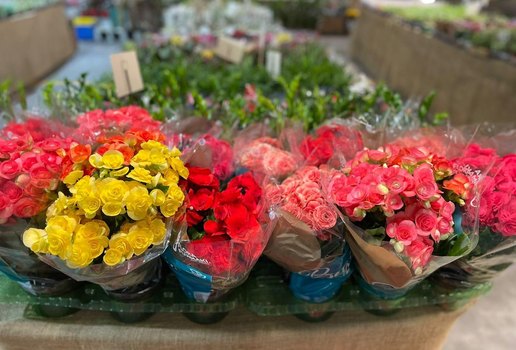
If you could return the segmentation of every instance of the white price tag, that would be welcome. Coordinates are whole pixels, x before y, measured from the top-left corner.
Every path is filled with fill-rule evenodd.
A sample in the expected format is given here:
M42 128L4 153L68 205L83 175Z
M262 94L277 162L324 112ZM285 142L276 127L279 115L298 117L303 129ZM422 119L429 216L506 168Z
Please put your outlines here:
M143 90L144 86L141 73L139 62L135 51L129 51L111 55L111 62L117 97L121 97L126 96L139 91Z
M282 56L281 52L276 51L272 50L268 50L266 56L266 69L269 74L274 78L278 77L281 73L281 68Z

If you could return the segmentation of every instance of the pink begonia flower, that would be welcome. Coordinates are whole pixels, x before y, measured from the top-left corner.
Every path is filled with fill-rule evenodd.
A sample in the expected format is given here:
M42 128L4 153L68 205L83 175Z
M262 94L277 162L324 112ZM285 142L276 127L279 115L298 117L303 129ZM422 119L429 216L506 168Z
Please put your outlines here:
M388 235L393 238L400 242L406 246L411 244L418 236L416 225L412 221L408 220L403 220L399 222L393 222L387 225L387 229L386 230Z
M423 268L427 265L431 258L433 250L433 244L431 240L423 237L421 237L413 241L412 241L410 245L405 247L405 251L407 255L410 259L412 264L412 268L415 272L419 268Z

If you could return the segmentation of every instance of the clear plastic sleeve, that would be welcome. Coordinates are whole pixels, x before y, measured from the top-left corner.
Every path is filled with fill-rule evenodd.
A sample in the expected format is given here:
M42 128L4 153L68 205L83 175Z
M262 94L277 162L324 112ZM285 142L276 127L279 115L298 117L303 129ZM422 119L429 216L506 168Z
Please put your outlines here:
M61 295L70 291L77 287L78 283L62 273L39 260L37 255L36 255L23 245L22 238L23 233L28 226L28 221L24 219L12 219L10 222L0 225L0 272L3 272L6 276L15 281L28 293L37 296L54 296Z
M98 138L104 136L120 135L128 132L136 132L157 133L160 131L161 123L153 119L150 113L143 108L136 106L126 106L117 109L97 110L89 111L79 115L76 119L77 126L73 131L72 137L76 140L91 144L97 142Z
M211 120L209 120L203 117L188 117L183 119L171 120L162 123L161 129L162 133L166 136L168 145L170 147L176 147L183 151L185 151L190 148L204 135L210 135L214 137L220 137L222 133L222 129L220 124Z
M294 146L299 142L298 138L302 133L297 132L297 128L293 130L289 129L285 129L278 138L273 137L273 131L265 124L254 124L238 133L235 137L234 145L236 166L239 171L251 170L255 176L261 180L270 178L283 179L294 172L302 163L302 159L292 151Z
M271 224L266 212L262 209L259 218L260 225L255 232L250 232L243 234L249 238L243 241L219 239L215 236L211 239L191 240L187 232L186 223L178 223L173 235L170 246L164 256L165 261L169 264L179 280L183 290L190 299L205 303L218 300L243 283L247 278L251 270L262 253L266 245L270 235Z
M173 224L171 218L167 222L167 232L162 244L154 245L145 251L142 255L134 257L118 265L111 267L102 262L95 263L85 268L74 269L67 266L66 262L58 257L48 254L38 256L42 261L72 278L77 281L85 281L99 285L109 294L115 296L120 295L121 299L127 299L127 295L124 296L123 290L130 290L130 294L134 294L135 299L139 298L139 292L142 290L146 291L151 283L155 282L156 286L160 284L159 277L157 282L156 277L161 275L161 266L159 262L159 257L163 254L169 243Z
M334 167L338 167L343 164L364 148L364 145L361 132L351 125L347 120L339 119L331 119L323 125L316 129L313 135L306 135L299 144L297 148L303 159L305 165L309 165L318 166L323 164L327 164Z
M369 285L365 290L381 298L394 298L404 294L436 270L470 253L478 243L478 185L484 173L464 174L463 169L451 169L452 163L443 158L447 154L459 154L463 151L464 143L462 138L456 138L454 131L442 134L439 129L423 129L391 141L391 146L363 152L345 166L344 171L347 175L341 174L333 179L329 178L326 186L330 201L347 206L339 211L346 228L345 239L349 243L364 285ZM392 239L399 236L394 232L390 233L391 240L386 239L388 235L388 218L392 215L393 228L402 221L416 220L413 216L423 208L408 193L405 201L394 194L390 194L391 188L382 183L390 183L394 174L388 173L386 169L396 162L410 162L411 156L416 163L417 156L424 160L428 156L429 152L434 152L435 156L431 156L433 173L454 171L440 180L449 181L458 174L465 175L469 180L469 191L468 198L461 207L455 204L455 211L449 219L439 211L445 205L436 203L436 207L421 216L435 217L438 225L442 217L453 226L445 225L447 232L446 238L440 240L441 234L429 236L435 241L424 238L414 241L410 238ZM355 209L352 203L356 196L362 196L364 190L367 195ZM372 189L360 179L367 179L373 183L379 182L378 188ZM383 162L387 162L382 172L374 170ZM385 197L385 201L375 204L379 201L375 196ZM369 207L362 209L362 203L371 203ZM397 155L398 149L410 153ZM374 176L388 176L381 181ZM448 203L455 194L450 194L451 198L446 199L443 203ZM349 180L338 181L339 176ZM398 167L394 166L393 170L397 173ZM423 206L424 199L418 199ZM430 144L430 148L422 147ZM423 197L418 194L415 198Z
M190 176L182 185L186 195L183 219L177 223L169 248L164 257L178 278L184 292L190 299L202 302L214 301L221 298L245 281L255 263L261 255L270 235L270 219L267 212L267 204L261 188L252 173L234 175L233 152L229 143L207 134L200 137L184 154L184 162L188 165Z
M265 191L272 205L271 213L276 219L270 240L264 253L269 258L290 272L289 286L293 294L300 299L311 302L325 302L332 298L351 274L351 254L348 246L343 236L343 226L338 217L335 209L324 200L324 195L321 185L321 170L314 166L306 166L299 169L292 175L279 184L272 182L267 185Z
M477 284L489 281L516 261L516 221L514 214L516 207L516 164L516 147L513 140L516 132L513 125L493 125L486 123L464 128L464 132L470 135L470 144L463 155L455 160L457 166L466 169L472 173L484 172L486 174L479 183L479 223L480 229L478 245L470 254L442 268L433 277L443 285L468 288Z

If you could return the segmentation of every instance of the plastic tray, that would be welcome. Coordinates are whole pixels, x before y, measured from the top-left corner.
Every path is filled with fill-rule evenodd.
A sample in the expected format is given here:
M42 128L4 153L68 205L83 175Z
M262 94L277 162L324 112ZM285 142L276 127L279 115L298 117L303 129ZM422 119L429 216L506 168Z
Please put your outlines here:
M162 288L150 298L137 302L124 302L112 300L98 285L85 284L70 293L57 297L39 297L30 295L24 292L19 285L5 277L0 275L0 303L29 305L26 316L38 314L49 317L59 317L80 310L93 310L111 312L115 318L128 323L140 321L155 313L182 313L196 323L212 323L221 320L229 312L241 305L260 316L274 316L293 315L310 322L326 320L335 311L354 310L364 310L381 315L388 315L401 309L437 305L441 305L446 309L453 310L488 292L491 287L491 283L484 283L468 289L444 289L428 281L424 281L404 296L393 300L386 300L374 297L362 290L354 279L345 284L337 296L328 302L317 304L305 302L295 298L291 293L285 280L283 270L274 265L261 263L256 266L247 282L229 294L224 300L204 304L190 301L184 295L174 275L168 275Z

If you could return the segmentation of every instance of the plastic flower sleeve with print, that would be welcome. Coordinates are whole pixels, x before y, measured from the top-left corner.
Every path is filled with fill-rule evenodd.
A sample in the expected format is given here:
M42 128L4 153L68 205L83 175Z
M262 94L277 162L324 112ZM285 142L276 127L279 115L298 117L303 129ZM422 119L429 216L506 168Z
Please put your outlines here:
M440 283L455 287L471 287L478 283L489 281L516 261L516 221L514 213L516 208L516 157L514 153L516 149L508 140L516 134L516 130L507 125L496 126L484 124L473 138L473 143L469 145L463 156L454 160L455 166L466 170L474 177L481 171L486 174L479 183L479 244L470 254L439 270L434 276Z
M261 188L250 173L234 176L223 189L219 180L208 168L189 167L190 176L183 186L187 195L182 229L175 232L170 248L165 255L165 259L172 268L179 280L185 294L191 299L202 302L217 300L245 281L251 270L263 251L270 234L270 221L266 215L264 199Z
M321 185L321 181L325 171L315 166L303 166L278 185L272 180L265 188L265 192L272 206L272 212L276 219L276 223L269 242L264 254L291 273L289 284L291 290L296 297L312 302L324 302L333 297L351 274L351 256L349 252L349 248L344 240L342 231L343 227L333 206L327 202Z
M70 165L62 176L69 193L62 193L47 211L46 225L44 229L32 228L25 231L23 238L24 244L39 255L42 260L78 280L86 280L100 285L107 291L121 290L144 282L160 271L158 258L166 248L170 234L171 222L182 205L185 195L178 186L179 178L188 178L188 171L179 157L182 153L176 149L169 149L161 142L164 138L162 134L136 130L109 137L102 135L93 149L85 146L79 152L73 147L67 156Z
M346 228L346 238L351 246L363 279L370 285L377 288L382 295L391 291L408 290L442 265L450 263L472 250L478 241L477 212L475 205L476 188L464 174L453 170L451 162L423 147L400 147L396 145L389 145L380 149L360 151L340 172L333 173L328 183L329 198L341 211ZM469 227L459 227L461 215L471 215L472 219L461 221Z

